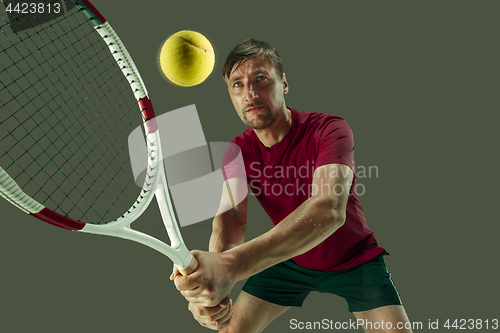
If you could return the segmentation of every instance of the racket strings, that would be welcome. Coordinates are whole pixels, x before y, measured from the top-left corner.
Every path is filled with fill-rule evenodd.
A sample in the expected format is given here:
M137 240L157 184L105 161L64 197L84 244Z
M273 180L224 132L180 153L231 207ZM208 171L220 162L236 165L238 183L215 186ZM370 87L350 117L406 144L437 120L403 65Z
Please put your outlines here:
M59 213L86 222L102 223L111 221L124 213L137 196L137 188L131 175L127 145L127 136L140 119L136 103L130 88L103 41L76 9L64 16L16 33L11 30L9 20L2 15L0 22L0 76L2 84L0 88L0 138L2 145L0 152L0 164L30 196Z

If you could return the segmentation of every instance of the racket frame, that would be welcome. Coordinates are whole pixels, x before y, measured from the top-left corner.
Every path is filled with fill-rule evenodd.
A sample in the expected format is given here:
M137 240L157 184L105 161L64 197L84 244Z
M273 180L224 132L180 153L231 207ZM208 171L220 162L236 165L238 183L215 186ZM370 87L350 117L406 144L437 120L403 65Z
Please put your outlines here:
M24 192L15 181L4 169L0 167L0 195L12 204L23 211L45 222L62 228L94 234L110 236L131 240L148 246L169 257L180 271L184 273L189 273L197 268L197 263L185 245L174 213L173 206L168 188L161 150L160 135L157 127L153 108L143 81L133 61L125 47L116 33L106 20L88 0L72 0L89 22L94 22L93 26L103 39L128 82L133 92L141 112L144 127L148 153L148 168L143 187L137 199L127 212L115 220L104 224L84 223L64 216L47 208ZM131 228L131 224L140 217L148 207L155 196L156 196L163 222L171 242L170 246L156 238Z

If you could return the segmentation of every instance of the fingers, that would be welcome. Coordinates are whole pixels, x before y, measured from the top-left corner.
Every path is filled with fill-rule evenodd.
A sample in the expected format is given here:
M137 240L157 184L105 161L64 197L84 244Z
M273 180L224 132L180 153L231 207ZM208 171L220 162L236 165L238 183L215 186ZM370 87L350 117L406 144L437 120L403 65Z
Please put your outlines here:
M233 314L232 307L232 302L228 296L220 304L213 307L203 307L195 305L191 303L189 304L188 309L192 312L193 316L202 326L215 330L219 330L227 327L230 323Z
M226 314L222 317L214 320L213 321L210 327L211 328L215 330L220 330L230 325L233 313L232 308L232 306L227 308L228 310Z
M175 265L173 265L173 271L170 277L170 280L175 280L176 276L181 276L181 274Z
M200 287L199 276L194 273L187 277L183 276L179 274L174 277L174 283L177 290L184 296L187 301L200 306L209 307L213 307L217 305L221 302L221 295L214 293L214 289L207 286L203 287Z
M202 281L203 275L196 272L194 272L187 276L183 276L176 267L175 270L176 274L173 278L174 283L178 291L188 291L196 289L200 285ZM172 277L174 273L170 276Z
M229 305L229 298L225 303L223 298L221 301L221 295L211 293L210 290L204 290L201 288L196 288L192 290L180 291L180 292L184 297L187 301L195 305L203 307L227 306Z
M193 250L191 251L190 251L193 256L190 263L188 267L184 273L179 271L179 270L174 264L173 267L173 271L170 277L170 280L174 281L177 276L186 276L193 273L197 270L199 266L198 262L196 259L197 254L201 251Z
M222 308L227 307L231 305L232 305L232 301L229 297L228 295L227 297L222 300L218 305L222 307Z
M184 295L184 292L181 292L187 301L193 304L194 305L201 307L208 307L206 308L212 307L216 307L220 303L220 299L212 297L201 297L203 298L197 297L189 297Z
M218 305L222 302L221 298L225 294L216 293L208 287L203 288L199 287L197 283L192 284L192 281L190 282L185 281L185 277L181 276L176 276L174 282L176 287L185 298L189 302L199 306L208 307L213 307Z
M181 292L184 297L189 297L193 298L197 297L204 296L203 289L199 287L200 283L197 281L197 277L189 276L183 276L179 273L173 279L176 289ZM215 305L219 303L215 303ZM197 273L192 273L195 274Z

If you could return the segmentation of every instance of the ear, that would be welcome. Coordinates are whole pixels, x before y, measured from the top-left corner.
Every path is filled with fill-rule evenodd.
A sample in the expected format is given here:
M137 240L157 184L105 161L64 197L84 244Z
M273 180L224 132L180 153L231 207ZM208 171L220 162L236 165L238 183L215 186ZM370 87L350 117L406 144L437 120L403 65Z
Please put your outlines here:
M288 83L286 79L286 75L287 74L283 73L281 79L283 84L283 88L284 94L285 95L288 93L289 89Z

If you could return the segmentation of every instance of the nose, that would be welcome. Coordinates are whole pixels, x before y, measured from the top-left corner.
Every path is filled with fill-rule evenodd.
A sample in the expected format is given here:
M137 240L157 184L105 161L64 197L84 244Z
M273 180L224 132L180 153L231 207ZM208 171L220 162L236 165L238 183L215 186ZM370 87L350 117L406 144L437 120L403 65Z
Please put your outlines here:
M244 93L245 95L245 100L247 101L251 101L255 100L258 96L258 95L256 91L253 86L253 84L248 84L246 88Z

